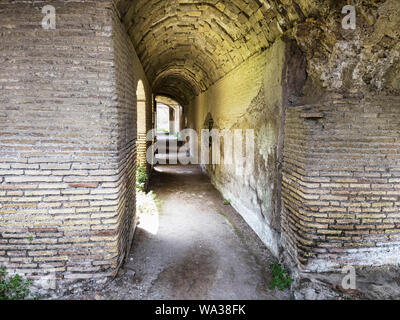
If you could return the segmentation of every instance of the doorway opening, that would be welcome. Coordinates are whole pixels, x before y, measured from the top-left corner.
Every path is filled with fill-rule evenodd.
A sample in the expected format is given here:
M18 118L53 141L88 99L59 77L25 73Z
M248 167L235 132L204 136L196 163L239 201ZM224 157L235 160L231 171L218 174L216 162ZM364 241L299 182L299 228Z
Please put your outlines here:
M180 133L183 128L183 107L176 101L168 97L162 96L158 96L156 99L156 137L157 141L156 162L160 164L176 164L177 162L179 150L183 143L180 139Z
M136 142L137 150L137 167L146 167L147 163L146 157L147 147L147 137L146 126L147 122L146 111L146 95L144 87L142 80L139 80L137 87L136 95L137 99L137 144Z

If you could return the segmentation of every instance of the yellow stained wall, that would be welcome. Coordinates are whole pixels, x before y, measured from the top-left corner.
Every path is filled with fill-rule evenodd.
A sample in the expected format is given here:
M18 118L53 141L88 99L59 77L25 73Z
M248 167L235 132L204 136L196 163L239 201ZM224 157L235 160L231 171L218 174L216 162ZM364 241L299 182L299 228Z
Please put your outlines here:
M246 163L245 175L237 175L234 165L208 165L207 170L214 184L220 191L226 199L230 199L233 206L266 244L277 256L280 228L280 214L277 210L277 183L278 179L277 158L277 149L280 131L280 121L282 114L283 91L282 86L282 76L285 59L285 43L279 40L267 50L250 58L193 100L188 110L189 126L199 132L206 127L205 122L207 115L211 113L214 123L214 128L221 129L253 129L255 134L255 163Z

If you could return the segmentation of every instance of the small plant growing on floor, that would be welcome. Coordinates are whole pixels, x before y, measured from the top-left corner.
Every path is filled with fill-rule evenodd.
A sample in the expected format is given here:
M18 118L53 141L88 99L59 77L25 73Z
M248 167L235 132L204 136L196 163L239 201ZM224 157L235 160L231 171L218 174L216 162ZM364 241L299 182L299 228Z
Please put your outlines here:
M38 297L33 297L29 288L32 284L32 280L23 280L21 276L17 274L11 277L8 274L5 267L0 267L0 300L22 300L31 298L36 299Z
M164 133L169 133L169 130L165 129L158 128L157 131L157 132Z
M137 168L136 175L136 188L141 191L144 191L146 184L148 180L148 176L146 170L146 168L142 166L141 166Z
M223 202L223 205L227 206L231 204L231 200L227 199L226 198Z
M152 193L152 195L154 202L159 209L160 209L162 204L162 200L159 199L157 195L158 194Z
M294 280L290 277L288 270L284 269L282 269L281 264L275 263L270 263L270 268L272 272L273 279L271 281L269 285L269 289L272 290L276 287L280 290L289 289Z

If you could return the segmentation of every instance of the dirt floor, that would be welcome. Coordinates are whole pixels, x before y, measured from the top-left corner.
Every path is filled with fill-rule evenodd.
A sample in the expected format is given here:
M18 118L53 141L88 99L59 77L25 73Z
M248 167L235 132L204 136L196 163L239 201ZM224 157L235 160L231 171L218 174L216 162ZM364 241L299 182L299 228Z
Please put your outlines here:
M224 205L224 200L198 166L181 166L163 165L155 168L148 193L138 192L137 200L140 223L137 228L132 248L126 263L116 278L111 281L80 282L67 292L59 293L51 299L142 300L164 299L235 300L273 300L277 299L320 300L399 299L400 295L400 266L387 266L376 268L357 268L357 290L344 290L341 286L344 275L341 271L315 274L294 272L291 276L296 280L290 291L269 290L268 285L272 278L269 266L272 261L276 262L270 252L236 211L229 205Z
M198 166L176 166L166 165L156 167L150 185L152 193L146 196L140 195L138 201L143 201L140 217L140 223L136 231L134 242L128 261L117 278L96 294L95 299L200 299L205 300L214 299L290 299L290 291L269 290L268 285L271 279L269 264L273 259L272 255L234 209L228 205L224 205L224 200L210 182L207 176L203 174Z

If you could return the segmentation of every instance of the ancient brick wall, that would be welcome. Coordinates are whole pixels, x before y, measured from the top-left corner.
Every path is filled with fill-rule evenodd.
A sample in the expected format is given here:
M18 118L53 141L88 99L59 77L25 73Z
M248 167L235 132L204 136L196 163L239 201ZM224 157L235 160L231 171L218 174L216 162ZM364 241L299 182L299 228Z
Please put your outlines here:
M284 204L282 216L283 244L293 258L305 269L322 271L345 265L379 265L399 262L400 213L400 141L399 137L400 119L400 97L379 96L362 99L345 99L338 97L322 104L288 108L285 126L284 161L283 166L283 200Z
M117 211L117 215L119 219L115 221L118 225L118 241L119 265L123 262L124 255L129 249L129 245L131 241L136 223L135 218L135 212L136 202L135 198L136 188L136 161L137 123L137 105L138 101L137 97L136 82L134 68L134 51L130 42L126 36L124 28L120 22L116 11L113 11L113 46L115 57L115 71L116 89L118 129L118 140L116 141L118 148L119 179L116 185L119 189Z
M124 256L133 230L135 205L136 81L144 76L130 43L109 1L95 1L75 2L55 1L51 3L57 10L57 30L45 30L41 27L43 3L30 4L12 1L1 1L0 6L0 180L0 262L11 270L26 274L39 273L45 264L55 267L59 276L67 279L90 278L112 274Z

